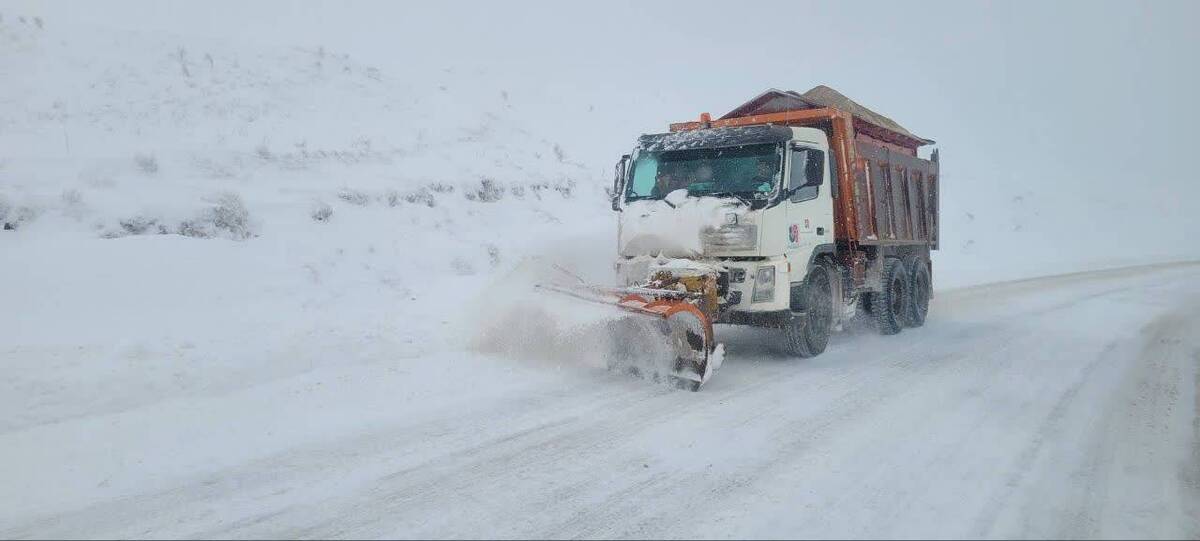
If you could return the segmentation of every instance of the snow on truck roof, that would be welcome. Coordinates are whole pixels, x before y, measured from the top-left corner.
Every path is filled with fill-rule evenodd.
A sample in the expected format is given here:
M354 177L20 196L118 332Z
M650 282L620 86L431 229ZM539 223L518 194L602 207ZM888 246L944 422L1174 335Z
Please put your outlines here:
M890 118L871 110L828 86L819 85L803 93L792 91L785 91L771 88L725 114L721 119L726 119L779 112L826 107L834 108L850 113L863 121L924 143L933 145L934 141L913 134Z
M644 151L666 151L735 146L764 143L779 143L787 141L791 138L792 132L790 128L772 125L753 125L753 126L718 128L702 130L694 130L644 135L639 138L638 144Z

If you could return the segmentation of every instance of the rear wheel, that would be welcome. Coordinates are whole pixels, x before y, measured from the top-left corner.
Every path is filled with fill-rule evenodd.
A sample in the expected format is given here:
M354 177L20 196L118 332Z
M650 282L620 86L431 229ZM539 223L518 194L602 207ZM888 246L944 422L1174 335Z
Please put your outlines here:
M882 291L871 295L871 308L881 335L891 335L899 333L902 328L905 316L909 309L909 297L910 281L901 260L889 258L884 263L882 285Z
M923 262L918 260L908 269L910 274L910 300L904 324L911 327L922 327L928 314L931 289L931 282L928 268Z
M790 353L802 357L810 357L822 353L827 347L832 326L833 313L831 287L828 270L824 265L818 265L811 270L801 287L792 290L793 297L792 304L793 315L784 327L785 342Z

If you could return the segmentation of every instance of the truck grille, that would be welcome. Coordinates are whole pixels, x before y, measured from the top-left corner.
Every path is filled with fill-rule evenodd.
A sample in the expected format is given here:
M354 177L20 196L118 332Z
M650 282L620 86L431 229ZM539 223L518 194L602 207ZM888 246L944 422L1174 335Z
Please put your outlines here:
M748 224L740 225L731 225L727 224L716 228L708 228L703 231L701 237L703 247L706 251L739 250L753 250L757 244L757 226Z

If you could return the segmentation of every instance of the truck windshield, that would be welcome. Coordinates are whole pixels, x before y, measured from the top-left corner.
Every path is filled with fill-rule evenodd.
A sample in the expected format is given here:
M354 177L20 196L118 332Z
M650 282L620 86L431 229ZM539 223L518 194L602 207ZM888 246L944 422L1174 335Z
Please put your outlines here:
M714 195L763 200L768 199L779 183L783 147L773 143L718 148L640 152L634 163L632 176L626 190L626 200L661 199L673 191L684 189L692 196Z

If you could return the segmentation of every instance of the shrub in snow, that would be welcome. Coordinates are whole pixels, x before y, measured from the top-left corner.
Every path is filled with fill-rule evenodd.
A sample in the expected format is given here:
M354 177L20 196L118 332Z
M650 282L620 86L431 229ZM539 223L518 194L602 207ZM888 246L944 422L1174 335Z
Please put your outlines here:
M370 199L365 193L343 187L338 193L337 196L344 201L357 206L364 206L369 203Z
M175 57L180 65L182 74L186 77L190 78L191 76L188 65L187 52L185 48L179 47L176 52Z
M33 208L25 206L19 207L14 207L7 199L0 195L0 229L5 230L16 230L23 224L33 220L36 216L36 212Z
M266 161L271 161L274 157L272 153L265 143L261 143L256 147L255 152L259 159Z
M470 191L466 192L465 196L469 200L483 202L495 202L502 199L505 191L504 187L500 185L493 180L488 178L483 178L480 182L480 186Z
M436 202L435 197L429 189L425 188L421 188L420 190L405 195L404 200L410 203L421 203L431 208L436 207Z
M210 238L221 236L235 240L245 240L255 235L254 234L248 211L237 194L227 192L219 195L212 200L212 205L199 216L191 220L181 222L178 228L178 233L185 236L200 238Z
M488 243L486 246L490 264L492 268L496 268L500 264L501 260L500 255L500 250L496 245Z
M447 193L452 193L454 190L454 186L450 184L440 182L430 183L428 188L434 192L443 194Z
M67 189L62 192L61 197L63 205L63 214L69 217L77 219L82 217L84 210L83 198L81 193L75 189Z
M180 223L177 229L177 233L183 236L195 238L212 238L212 231L206 228L204 223L201 221L187 220Z
M467 260L461 257L454 257L450 263L451 269L457 274L461 276L467 276L475 274L474 266Z
M309 216L316 222L323 222L327 221L331 218L333 211L332 207L326 203L322 202L318 202L314 204Z
M372 153L372 143L370 138L364 137L360 137L351 142L351 147L352 151L366 157Z
M209 208L208 215L217 230L224 232L236 240L243 240L249 238L254 234L250 220L249 214L238 194L228 192L218 196L213 207Z
M119 224L121 228L121 232L113 232L106 235L111 238L128 235L156 234L166 234L168 230L165 225L161 224L157 218L138 216L133 217L120 220Z
M560 193L563 198L570 198L576 185L575 181L571 179L567 179L563 182L557 183L553 188Z
M76 189L67 189L62 192L61 197L62 202L67 206L77 206L82 204L82 194Z
M390 207L395 207L399 206L403 199L398 191L390 190L385 194L384 199Z
M139 170L148 175L154 174L158 171L159 167L156 157L152 154L139 154L134 155L134 163Z

